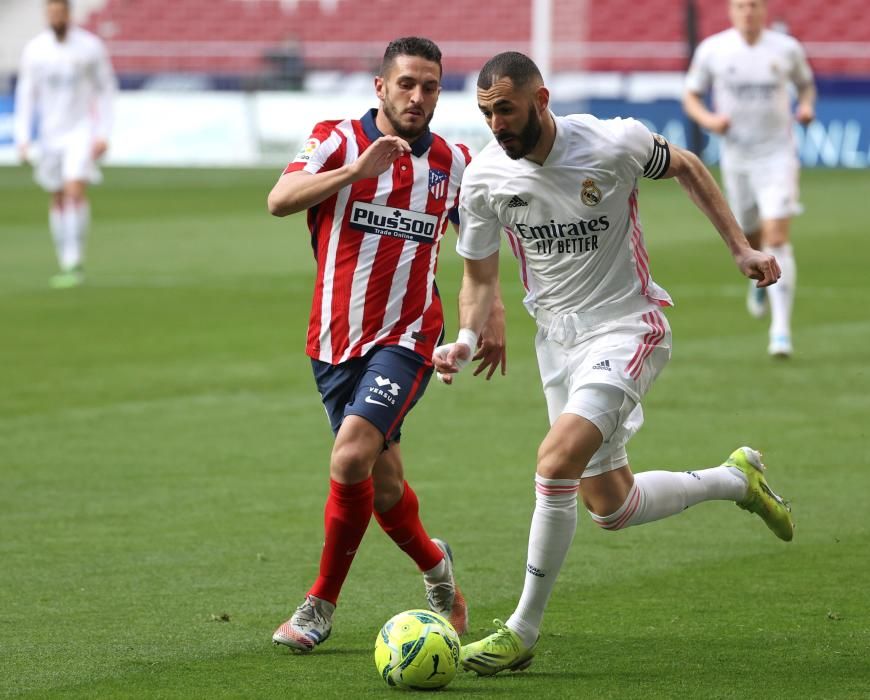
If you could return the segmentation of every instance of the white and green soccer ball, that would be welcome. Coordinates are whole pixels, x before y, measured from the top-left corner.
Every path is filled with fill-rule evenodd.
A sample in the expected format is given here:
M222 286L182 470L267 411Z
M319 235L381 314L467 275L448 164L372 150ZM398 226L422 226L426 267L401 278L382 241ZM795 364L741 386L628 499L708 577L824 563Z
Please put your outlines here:
M386 622L379 632L376 640L374 657L377 670L388 686L412 690L431 690L443 687L452 681L458 669L460 654L460 643L458 635L450 623L442 616L428 610L409 610L396 615Z

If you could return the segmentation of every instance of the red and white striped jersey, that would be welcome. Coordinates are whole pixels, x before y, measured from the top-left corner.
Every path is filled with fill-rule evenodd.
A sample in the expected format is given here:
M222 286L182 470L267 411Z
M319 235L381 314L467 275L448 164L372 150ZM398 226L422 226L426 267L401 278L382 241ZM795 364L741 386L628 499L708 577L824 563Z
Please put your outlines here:
M307 212L317 270L306 349L310 357L335 365L365 354L376 345L399 345L413 350L429 360L443 333L443 310L434 280L440 243L448 223L448 216L457 209L460 182L471 155L465 146L452 144L428 131L412 145L412 152L397 159L393 166L377 178L364 179L342 189ZM314 174L352 164L373 141L382 136L375 123L376 110L372 109L359 120L328 121L318 123L300 153L285 169L285 173L301 170Z

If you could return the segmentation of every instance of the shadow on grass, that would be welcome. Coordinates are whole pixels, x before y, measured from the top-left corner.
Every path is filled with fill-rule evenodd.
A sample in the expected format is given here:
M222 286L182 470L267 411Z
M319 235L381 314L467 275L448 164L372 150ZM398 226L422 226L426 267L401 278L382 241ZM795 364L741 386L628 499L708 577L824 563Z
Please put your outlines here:
M371 656L371 651L366 649L341 647L331 647L319 648L312 652L300 652L294 651L284 646L272 645L272 653L277 656L284 656L290 659L317 658L322 657L356 657Z

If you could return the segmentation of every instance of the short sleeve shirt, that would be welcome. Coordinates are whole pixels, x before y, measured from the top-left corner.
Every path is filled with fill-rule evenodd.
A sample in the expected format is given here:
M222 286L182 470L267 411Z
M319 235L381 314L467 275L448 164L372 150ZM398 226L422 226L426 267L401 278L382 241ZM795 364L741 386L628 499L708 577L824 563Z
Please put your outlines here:
M335 365L364 355L375 346L398 345L418 353L429 363L433 350L443 333L443 310L435 281L438 253L451 211L456 209L461 180L471 156L465 145L451 143L428 130L379 177L360 180L343 188L308 211L308 223L317 267L307 340L307 352L312 358ZM376 110L369 111L362 118L318 123L296 157L285 169L285 173L304 171L314 175L354 163L381 134L376 125Z
M556 116L556 139L543 166L526 159L511 160L494 140L467 167L460 197L461 232L456 250L465 258L482 259L498 251L503 231L520 266L520 275L527 292L526 305L532 313L539 306L557 314L597 310L633 298L644 298L657 305L672 305L669 295L652 280L638 209L638 177L660 178L669 167L669 148L665 140L634 119L601 120L589 115Z
M801 44L791 36L765 29L755 44L749 45L739 32L732 28L705 39L697 48L686 79L686 90L702 95L712 88L714 110L730 117L731 125L721 141L728 154L749 158L794 151L790 86L802 87L812 82L813 75Z

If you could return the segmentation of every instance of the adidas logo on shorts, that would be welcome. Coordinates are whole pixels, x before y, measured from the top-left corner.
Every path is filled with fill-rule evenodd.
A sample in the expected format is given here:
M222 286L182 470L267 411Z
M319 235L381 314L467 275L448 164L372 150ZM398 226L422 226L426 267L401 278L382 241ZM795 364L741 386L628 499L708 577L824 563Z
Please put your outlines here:
M596 364L591 368L594 370L600 370L611 371L611 365L609 360L605 360Z
M508 208L524 207L528 206L528 203L515 194L508 204Z

